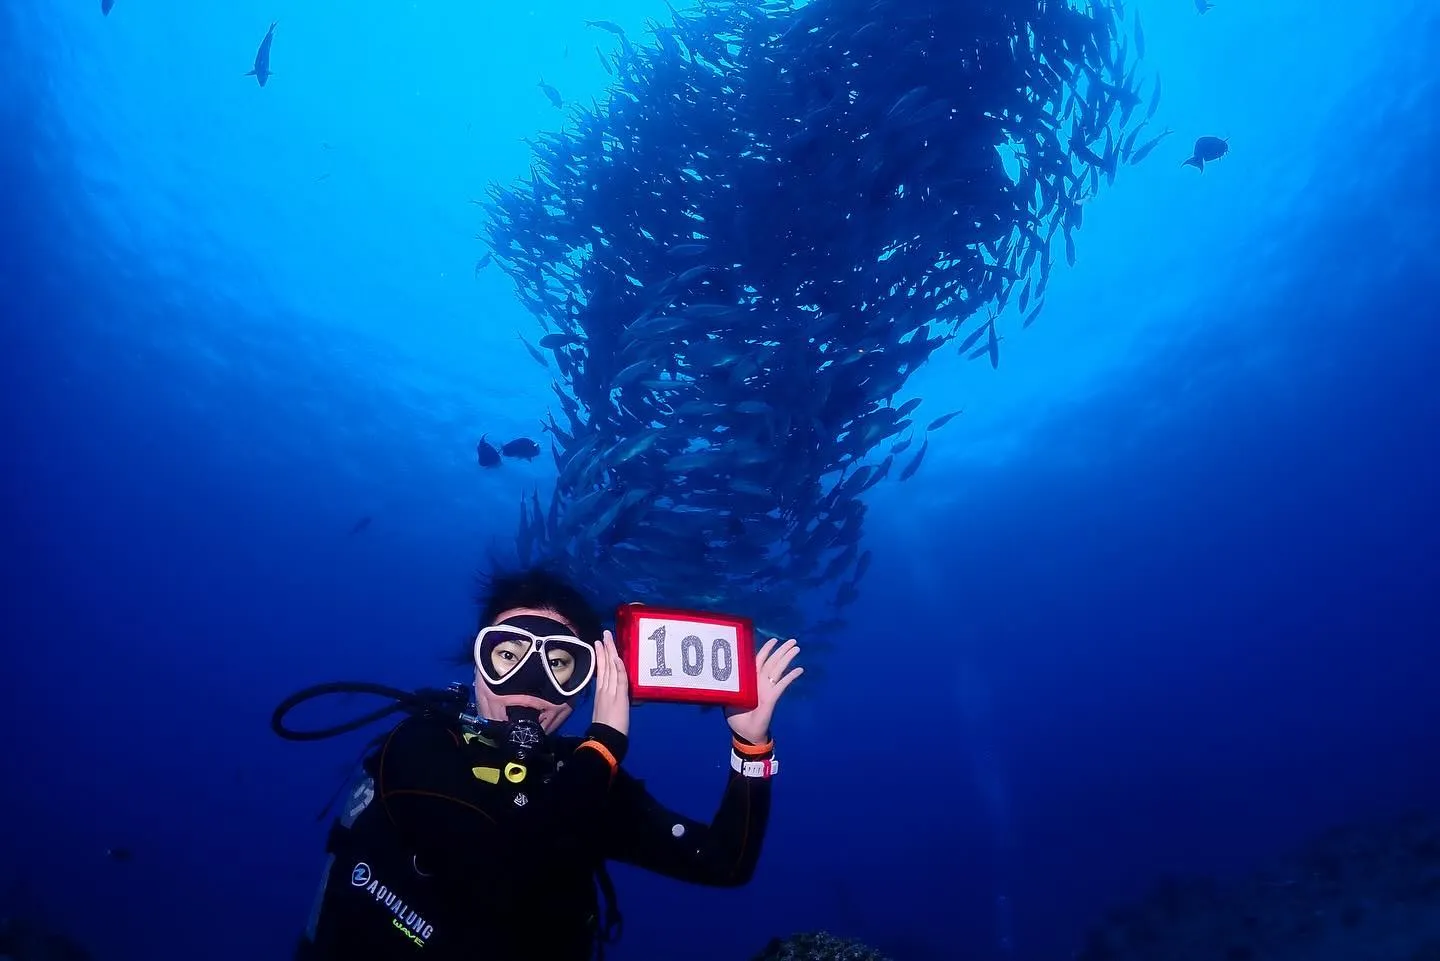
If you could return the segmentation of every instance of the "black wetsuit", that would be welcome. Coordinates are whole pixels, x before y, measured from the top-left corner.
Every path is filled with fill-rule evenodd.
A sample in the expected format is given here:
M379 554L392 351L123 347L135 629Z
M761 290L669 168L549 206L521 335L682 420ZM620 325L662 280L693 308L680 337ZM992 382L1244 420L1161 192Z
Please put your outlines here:
M602 926L595 877L606 860L626 862L676 879L716 886L737 886L749 881L757 863L770 807L770 781L730 772L721 804L709 826L677 814L656 803L640 782L621 768L628 738L606 725L592 724L584 738L548 738L544 758L530 757L524 779L515 784L505 769L507 753L478 732L449 717L431 715L402 721L366 760L363 773L330 831L324 882L296 961L460 961L582 961L593 955Z

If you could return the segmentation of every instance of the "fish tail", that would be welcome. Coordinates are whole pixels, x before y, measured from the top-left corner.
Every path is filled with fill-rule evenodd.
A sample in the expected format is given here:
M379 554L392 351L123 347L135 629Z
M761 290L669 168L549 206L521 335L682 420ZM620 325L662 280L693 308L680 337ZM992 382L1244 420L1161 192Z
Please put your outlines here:
M1182 166L1194 166L1195 168L1203 173L1204 165L1203 159L1196 157L1191 157L1182 162Z

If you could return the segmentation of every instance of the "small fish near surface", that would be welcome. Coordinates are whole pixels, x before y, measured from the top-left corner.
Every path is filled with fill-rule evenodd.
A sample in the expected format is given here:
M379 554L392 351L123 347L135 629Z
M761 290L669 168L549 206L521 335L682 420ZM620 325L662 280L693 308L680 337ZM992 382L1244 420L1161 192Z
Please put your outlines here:
M623 38L625 34L623 29L615 23L605 20L585 20L584 22L587 27L602 29Z
M265 86L268 80L273 74L270 68L270 62L271 48L275 29L279 21L272 23L259 45L252 70L248 71L244 76L254 76L261 87Z
M501 448L501 454L508 457L529 461L538 456L541 450L538 444L530 438L518 438L504 444Z
M554 107L561 110L564 106L564 102L558 90L541 79L538 84L539 87Z
M501 466L501 453L495 447L486 440L486 436L483 434L476 447L477 461L481 468L494 468Z
M1195 143L1193 156L1182 162L1182 166L1192 166L1203 172L1205 163L1219 160L1228 153L1228 138L1224 139L1211 136L1201 136Z

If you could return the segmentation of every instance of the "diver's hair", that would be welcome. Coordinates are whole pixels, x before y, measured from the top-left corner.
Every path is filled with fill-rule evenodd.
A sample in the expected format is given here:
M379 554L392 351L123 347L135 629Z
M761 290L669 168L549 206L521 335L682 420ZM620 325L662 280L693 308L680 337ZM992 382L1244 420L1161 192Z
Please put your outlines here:
M588 598L562 575L544 565L515 570L508 570L493 562L490 569L477 574L478 629L494 624L499 615L509 610L527 608L553 611L574 628L579 638L594 643L602 637L603 621ZM458 663L465 665L473 664L473 634L457 658Z

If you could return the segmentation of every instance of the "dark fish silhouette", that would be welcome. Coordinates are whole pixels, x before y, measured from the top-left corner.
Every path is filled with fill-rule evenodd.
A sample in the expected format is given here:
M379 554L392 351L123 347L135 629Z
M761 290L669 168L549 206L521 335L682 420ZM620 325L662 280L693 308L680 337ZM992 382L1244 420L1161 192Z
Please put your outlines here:
M529 461L534 459L540 452L540 447L536 442L528 438L518 438L503 445L500 452L505 456Z
M1203 14L1207 11L1213 8L1213 3L1209 2L1209 0L1195 0L1195 5L1199 14Z
M987 325L981 325L969 333L959 346L959 352L963 354L971 350L982 335L983 336L987 331Z
M130 862L133 858L133 851L126 847L113 847L106 850L106 857L117 862Z
M521 335L517 333L517 336L521 341L527 351L534 360L543 367L549 367L548 363L545 357L540 351Z
M1168 129L1136 148L1129 162L1132 166L1144 160L1155 147L1167 137L1173 133L1173 130Z
M108 15L114 7L114 0L101 0L101 5L102 15Z
M909 479L917 471L923 460L928 449L928 437L923 443L918 452L900 474L899 479L902 482Z
M245 76L254 76L261 87L265 86L269 78L273 75L270 69L270 54L274 31L279 21L271 24L260 44L255 59L253 69L245 74Z
M938 430L955 417L963 413L960 409L946 414L932 421L926 428L927 432Z
M1042 309L1045 301L1042 299L1035 303L1029 314L1026 315L1022 324L1022 329L1028 328L1038 316Z
M372 522L372 517L367 515L362 517L353 524L349 532L352 535L359 534L368 528Z
M487 442L483 434L476 448L478 465L484 468L491 468L501 466L501 453L492 445Z
M1195 143L1193 156L1182 162L1182 166L1194 166L1203 173L1205 162L1213 162L1225 156L1228 152L1228 140L1211 136L1201 136Z
M542 80L537 84L552 104L557 109L563 108L564 104L563 99L557 90Z
M569 334L550 334L540 339L539 346L545 349L556 350L582 343L583 339L575 335Z

